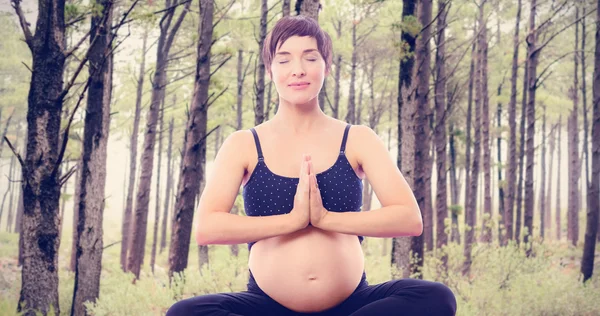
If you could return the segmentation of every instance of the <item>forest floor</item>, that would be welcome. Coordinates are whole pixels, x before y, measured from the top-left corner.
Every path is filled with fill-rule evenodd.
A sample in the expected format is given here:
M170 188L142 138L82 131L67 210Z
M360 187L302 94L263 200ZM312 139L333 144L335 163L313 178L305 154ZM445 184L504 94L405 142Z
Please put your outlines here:
M462 262L462 245L449 244L448 276L442 279L436 276L438 257L430 252L425 258L424 279L439 281L448 285L456 295L459 315L600 315L600 278L597 271L600 264L600 244L596 250L595 262L596 274L585 286L581 281L580 264L583 244L576 248L564 242L553 242L545 244L534 244L535 256L527 259L522 248L480 244L473 247L473 265L469 278L459 273ZM244 290L247 280L247 248L241 245L239 257L231 257L228 246L210 246L210 264L198 270L197 247L191 247L186 278L192 282L183 283L176 279L173 286L168 287L167 265L168 251L157 255L157 265L153 274L148 266L151 244L148 244L145 261L140 280L133 284L133 275L121 272L119 265L119 245L109 247L104 251L100 298L97 303L87 306L91 315L164 315L169 306L179 299L202 294L239 291ZM0 237L0 315L17 315L16 308L20 287L21 268L17 264L18 235L1 232ZM391 279L390 256L387 252L391 249L389 240L366 238L363 249L366 257L366 268L369 284L377 284ZM63 238L59 254L59 289L61 316L69 313L72 299L74 275L67 269L70 255L70 239Z

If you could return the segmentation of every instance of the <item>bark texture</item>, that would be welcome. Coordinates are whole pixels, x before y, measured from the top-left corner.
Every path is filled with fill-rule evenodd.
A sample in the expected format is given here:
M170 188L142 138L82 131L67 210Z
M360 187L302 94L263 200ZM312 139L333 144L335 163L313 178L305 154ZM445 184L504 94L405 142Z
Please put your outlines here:
M110 122L110 110L112 91L112 28L113 0L99 0L95 3L102 6L102 14L91 17L91 24L89 60L88 99L85 120L81 173L80 190L77 229L77 250L73 301L71 315L88 315L84 302L96 302L99 296L102 265L103 239L103 218L105 203L105 194L107 150Z
M60 313L58 290L58 248L60 243L59 226L60 172L59 174L61 116L63 104L63 74L65 63L65 34L64 1L50 0L40 0L34 36L31 32L20 7L20 0L12 0L20 19L27 43L32 53L32 70L27 109L27 148L22 170L23 210L21 227L22 239L20 250L22 254L21 288L17 311L28 316L40 312L45 315L53 310L56 315Z
M199 35L197 50L197 64L193 98L190 110L190 116L186 129L186 143L178 188L174 213L171 243L169 254L169 275L182 272L187 267L193 218L196 198L205 179L205 171L207 128L207 117L209 105L209 98L208 94L211 74L210 67L213 30L213 22L214 2L210 0L200 0L199 5L199 10L201 17L198 31ZM208 246L200 246L200 253L207 250Z

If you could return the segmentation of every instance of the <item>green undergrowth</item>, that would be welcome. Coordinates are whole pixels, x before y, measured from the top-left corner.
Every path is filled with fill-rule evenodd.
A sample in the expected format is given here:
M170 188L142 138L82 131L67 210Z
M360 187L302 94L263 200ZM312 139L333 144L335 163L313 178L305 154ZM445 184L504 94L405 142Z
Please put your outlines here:
M448 260L447 269L442 269L441 252L427 254L422 272L423 279L439 281L449 286L456 295L459 315L600 315L600 282L598 276L583 284L579 270L582 248L573 248L564 243L553 243L545 244L533 243L534 255L527 258L524 245L503 247L481 244L474 246L471 268L469 274L463 275L463 245L451 244L447 246ZM154 272L150 271L149 260L150 246L147 250L140 279L134 282L133 274L121 272L119 261L120 245L115 245L106 249L103 255L103 264L100 299L95 303L88 303L88 311L93 315L164 315L169 306L178 300L202 294L241 291L245 290L248 277L247 263L248 253L246 245L239 245L239 257L232 256L228 246L209 246L209 264L199 268L197 247L190 247L188 268L183 275L176 275L170 283L168 276L168 254L166 250L158 256ZM0 233L0 315L15 315L20 287L20 269L17 265L17 251L18 239L15 234ZM391 280L392 271L389 267L391 246L389 240L366 238L363 247L366 257L366 270L369 283L374 284ZM70 240L63 240L59 257L60 279L59 287L61 315L69 315L74 284L74 274L67 270ZM597 258L596 266L600 263Z

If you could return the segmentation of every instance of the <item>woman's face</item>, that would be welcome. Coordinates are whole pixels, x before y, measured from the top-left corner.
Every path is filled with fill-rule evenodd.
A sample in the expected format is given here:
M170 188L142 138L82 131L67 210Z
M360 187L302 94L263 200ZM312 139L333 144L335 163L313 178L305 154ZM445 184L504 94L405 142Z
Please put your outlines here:
M326 71L325 62L318 49L316 39L308 36L301 37L297 36L293 36L286 40L281 47L276 50L271 66L271 79L274 83L279 94L280 98L292 104L305 104L317 97L319 93L326 75Z

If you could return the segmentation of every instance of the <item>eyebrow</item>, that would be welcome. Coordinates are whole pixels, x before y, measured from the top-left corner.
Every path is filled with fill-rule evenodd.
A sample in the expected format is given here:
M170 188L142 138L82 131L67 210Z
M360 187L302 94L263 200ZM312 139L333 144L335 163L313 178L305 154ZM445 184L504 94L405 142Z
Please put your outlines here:
M314 52L318 52L318 49L307 49L303 51L303 54L308 53ZM281 51L277 53L275 54L277 55L291 55L291 53L286 51Z

